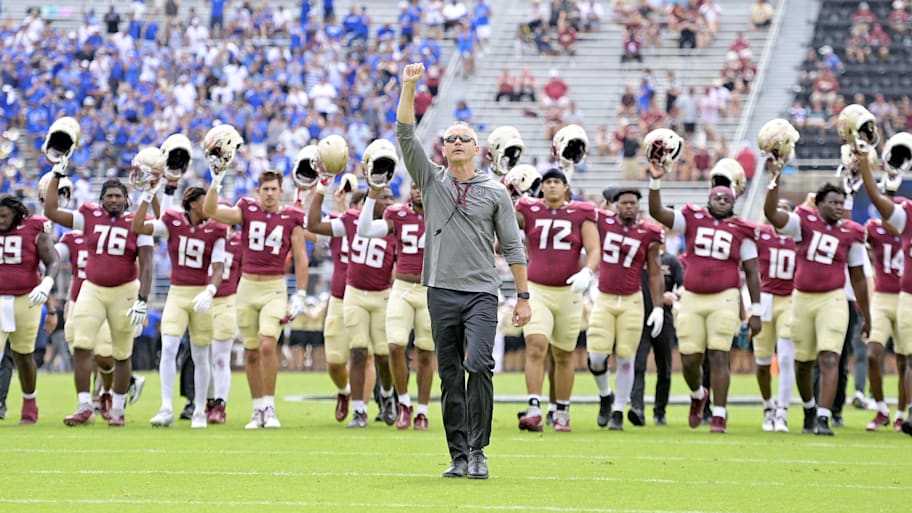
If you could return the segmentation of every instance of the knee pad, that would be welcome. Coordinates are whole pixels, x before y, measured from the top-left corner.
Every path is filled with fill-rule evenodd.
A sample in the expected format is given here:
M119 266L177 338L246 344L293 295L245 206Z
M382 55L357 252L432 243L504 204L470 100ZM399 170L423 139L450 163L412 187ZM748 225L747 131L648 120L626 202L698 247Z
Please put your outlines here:
M608 360L610 355L598 353L589 353L587 359L588 367L591 373L595 375L598 375L606 373L608 369Z

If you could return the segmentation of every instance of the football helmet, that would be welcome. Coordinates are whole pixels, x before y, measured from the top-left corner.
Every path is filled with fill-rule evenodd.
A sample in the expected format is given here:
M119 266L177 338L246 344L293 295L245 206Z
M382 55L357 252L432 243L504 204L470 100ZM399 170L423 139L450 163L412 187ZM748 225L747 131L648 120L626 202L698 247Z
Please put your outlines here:
M42 146L42 151L46 156L49 162L55 165L70 157L80 142L81 133L81 129L77 120L72 117L66 116L58 119L52 124L48 131Z
M147 147L140 150L132 160L129 180L134 189L143 190L147 187L155 185L163 174L166 163L164 155L159 148L151 147Z
M166 180L175 181L180 180L189 167L191 161L192 151L192 143L184 134L176 133L169 136L163 143L160 148L166 161L164 176Z
M501 180L508 190L514 199L522 195L537 197L542 181L541 175L534 166L526 164L519 164L509 171Z
M65 209L69 206L72 195L73 187L72 181L67 177L62 177L58 179L58 206ZM41 177L38 183L37 195L40 203L44 205L47 192L53 173L47 173Z
M322 163L324 173L335 176L345 171L349 162L349 148L345 139L339 135L333 134L320 140L317 145L321 163Z
M584 129L577 124L572 124L566 126L558 131L552 138L552 155L559 158L559 163L561 168L569 180L575 168L584 160L589 144L588 138Z
M309 189L315 186L319 180L320 175L319 166L319 153L316 145L308 145L301 149L297 154L295 158L292 175L293 180L297 188L301 190Z
M758 135L758 146L761 151L775 162L780 167L784 166L792 156L796 143L800 138L799 132L793 127L789 121L781 118L776 118L765 123L762 127Z
M660 166L664 169L666 173L670 170L673 163L682 153L684 140L677 133L672 130L665 128L660 128L651 131L644 137L643 144L646 158L649 162Z
M722 186L728 187L734 192L736 197L740 196L743 192L746 186L746 175L741 165L737 160L730 158L721 158L715 165L710 173L711 187Z
M518 163L521 156L525 148L522 138L518 130L511 126L501 126L494 129L489 136L487 140L488 150L488 155L492 162L491 168L497 176L503 176Z
M398 162L398 155L395 146L385 139L377 139L368 145L363 154L362 162L367 180L370 186L376 188L383 188L393 179Z
M892 176L900 175L912 169L912 135L908 132L899 132L888 139L885 144L882 156L884 167L887 173Z
M880 136L875 117L864 106L857 104L852 104L845 107L839 114L837 122L837 132L843 143L848 144L858 151L864 152L876 148L880 141Z
M836 176L843 179L844 192L848 195L852 195L862 187L863 181L860 171L858 159L855 152L849 144L843 144L840 149L840 164L837 169ZM871 170L877 169L878 165L876 152L866 152L868 157Z
M346 193L348 193L358 189L358 180L355 174L351 173L344 173L340 180L339 187Z
M216 174L224 172L232 162L236 152L244 142L242 137L232 125L226 124L219 124L208 131L203 140L203 148L211 171Z

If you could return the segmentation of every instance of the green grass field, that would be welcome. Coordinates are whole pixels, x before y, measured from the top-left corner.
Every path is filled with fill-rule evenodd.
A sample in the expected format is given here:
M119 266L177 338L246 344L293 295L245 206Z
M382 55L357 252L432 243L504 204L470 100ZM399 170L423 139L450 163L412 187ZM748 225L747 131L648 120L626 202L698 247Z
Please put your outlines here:
M693 431L687 427L685 405L669 408L667 428L626 426L624 432L610 432L595 425L596 404L577 404L572 407L572 434L518 432L515 413L522 405L497 402L492 443L487 452L491 474L489 481L452 480L439 477L449 462L437 403L432 401L429 432L400 431L374 422L365 430L349 431L332 418L333 402L282 400L294 394L332 394L329 378L318 373L280 374L277 408L283 426L280 431L243 431L251 407L243 374L235 374L227 425L192 432L184 420L171 429L152 429L147 421L159 408L158 374L150 374L141 401L127 410L127 428L110 430L102 421L88 427L68 428L61 421L75 406L71 374L42 374L39 378L40 422L34 426L18 426L19 388L14 380L7 419L0 422L0 441L6 470L1 473L0 511L61 511L84 507L122 512L206 512L289 511L376 512L402 510L417 512L482 511L567 512L894 512L906 509L912 487L912 438L892 430L866 434L864 427L873 412L845 408L846 424L833 439L800 434L801 409L791 408L792 434L761 433L759 405L730 408L728 434L710 435L706 426ZM494 388L497 394L524 394L522 375L497 375ZM733 382L733 394L756 394L753 378L739 375ZM595 395L595 387L588 375L580 374L575 388L580 395ZM686 393L680 375L674 375L673 395ZM886 387L895 391L895 376Z

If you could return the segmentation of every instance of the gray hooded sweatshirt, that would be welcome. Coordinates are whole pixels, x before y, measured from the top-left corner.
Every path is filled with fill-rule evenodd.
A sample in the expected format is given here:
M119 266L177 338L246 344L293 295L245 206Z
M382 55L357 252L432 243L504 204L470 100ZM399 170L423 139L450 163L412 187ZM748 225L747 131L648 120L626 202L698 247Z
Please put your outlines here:
M526 258L512 201L505 187L488 175L478 172L469 180L458 180L445 168L430 161L415 133L415 125L397 123L397 135L406 168L421 192L426 216L425 246L422 282L425 286L468 292L482 292L497 295L501 281L495 269L495 235L509 264L526 264Z

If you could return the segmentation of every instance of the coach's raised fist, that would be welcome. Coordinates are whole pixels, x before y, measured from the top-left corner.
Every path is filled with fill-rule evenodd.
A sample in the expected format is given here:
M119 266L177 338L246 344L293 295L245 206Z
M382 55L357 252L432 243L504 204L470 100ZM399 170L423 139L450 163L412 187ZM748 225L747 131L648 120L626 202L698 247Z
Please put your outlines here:
M405 66L403 70L402 77L403 83L409 83L413 84L422 78L425 70L424 63L413 63Z

